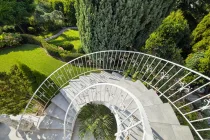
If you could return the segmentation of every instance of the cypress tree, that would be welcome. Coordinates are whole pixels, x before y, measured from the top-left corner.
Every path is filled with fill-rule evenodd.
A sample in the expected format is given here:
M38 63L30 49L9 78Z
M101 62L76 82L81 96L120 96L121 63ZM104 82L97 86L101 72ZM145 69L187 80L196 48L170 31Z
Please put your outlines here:
M79 29L82 46L86 53L92 52L100 50L115 49L125 49L131 47L139 47L143 45L151 32L159 25L162 20L170 11L175 1L176 0L76 0L75 5L77 21L77 25Z

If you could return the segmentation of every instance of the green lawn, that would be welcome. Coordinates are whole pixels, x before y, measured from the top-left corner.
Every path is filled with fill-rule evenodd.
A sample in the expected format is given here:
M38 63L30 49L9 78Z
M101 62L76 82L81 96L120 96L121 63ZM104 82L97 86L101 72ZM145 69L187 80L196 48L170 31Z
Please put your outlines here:
M76 30L68 30L64 32L62 33L64 34L62 34L58 37L47 42L50 43L51 43L58 46L62 47L63 44L70 43L74 45L74 49L77 51L81 46L80 40L79 37L79 32Z
M39 71L41 73L46 75L47 76L59 67L64 64L64 63L48 55L44 49L39 47L40 46L27 44L14 48L9 48L1 49L0 52L0 72L6 71L4 72L9 72L10 68L14 65L20 63L24 64L31 68L33 70Z

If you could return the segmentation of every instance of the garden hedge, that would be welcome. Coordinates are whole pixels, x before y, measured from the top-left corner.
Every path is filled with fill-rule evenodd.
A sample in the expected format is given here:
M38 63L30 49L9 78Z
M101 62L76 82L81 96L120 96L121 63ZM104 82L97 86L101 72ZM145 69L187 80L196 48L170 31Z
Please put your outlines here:
M23 42L26 43L39 45L47 50L47 52L51 55L55 57L60 58L64 61L69 61L76 58L80 56L82 56L82 54L80 53L70 53L70 52L65 50L61 50L55 45L47 43L44 39L31 35L27 34L22 34Z

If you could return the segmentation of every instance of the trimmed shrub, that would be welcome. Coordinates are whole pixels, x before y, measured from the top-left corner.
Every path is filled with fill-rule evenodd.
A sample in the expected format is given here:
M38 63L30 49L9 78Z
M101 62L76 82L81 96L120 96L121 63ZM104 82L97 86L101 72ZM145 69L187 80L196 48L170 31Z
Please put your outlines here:
M79 57L83 55L79 53L71 53L68 51L66 51L60 54L62 60L66 62L70 61L78 57Z
M16 46L20 45L21 40L22 42L22 36L21 38L20 34L14 33L4 33L0 35L0 48L5 47Z
M21 34L21 35L23 39L23 43L27 43L32 44L41 45L41 39L35 36L26 34Z
M55 45L47 43L44 39L31 35L26 34L22 34L23 39L24 43L29 43L33 44L40 45L47 50L48 53L53 56L60 58L64 61L69 61L76 58L80 56L82 56L82 54L80 53L72 53L69 51L64 50L60 49ZM66 49L65 47L62 48ZM70 50L70 47L69 48ZM72 51L72 48L71 49Z
M61 47L65 50L71 51L74 47L74 45L70 43L64 43Z

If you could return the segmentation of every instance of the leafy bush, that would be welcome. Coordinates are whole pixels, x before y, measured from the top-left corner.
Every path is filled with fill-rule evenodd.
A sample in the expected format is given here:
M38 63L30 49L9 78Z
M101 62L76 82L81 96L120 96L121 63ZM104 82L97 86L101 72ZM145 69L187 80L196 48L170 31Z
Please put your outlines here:
M146 42L145 48L144 48L147 53L155 55L175 62L182 63L184 58L189 54L189 42L187 41L189 36L189 26L187 22L184 18L183 14L181 10L177 10L179 11L172 12L168 17L163 20L162 24L158 27L156 31L152 33ZM181 53L184 52L184 54Z
M4 33L0 35L0 48L5 47L16 46L20 45L21 40L22 42L22 36L21 38L20 34L14 33Z
M47 43L44 39L31 35L26 34L22 34L23 40L25 43L29 43L33 44L40 45L47 50L48 53L53 56L60 58L64 61L69 61L76 58L80 56L82 56L82 54L80 53L72 53L69 51L64 50L60 49L55 45ZM64 48L65 50L65 47Z
M186 66L190 68L200 72L208 76L210 76L210 38L210 14L207 14L197 26L193 32L191 37L192 39L192 43L191 43L193 51L188 57L186 60Z
M82 56L82 54L80 53L72 53L68 51L65 51L61 53L60 54L62 60L67 62L72 60L78 57Z
M69 42L65 42L61 47L65 50L71 51L74 47L74 45Z

